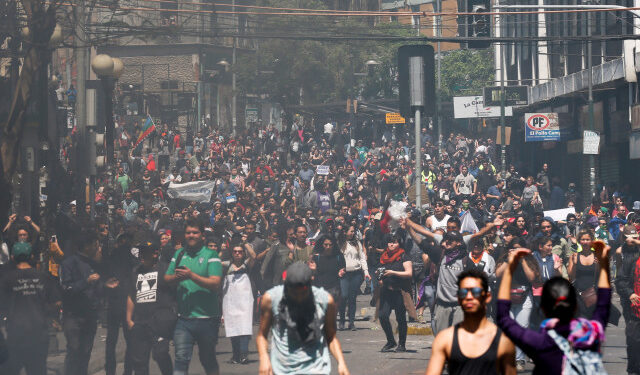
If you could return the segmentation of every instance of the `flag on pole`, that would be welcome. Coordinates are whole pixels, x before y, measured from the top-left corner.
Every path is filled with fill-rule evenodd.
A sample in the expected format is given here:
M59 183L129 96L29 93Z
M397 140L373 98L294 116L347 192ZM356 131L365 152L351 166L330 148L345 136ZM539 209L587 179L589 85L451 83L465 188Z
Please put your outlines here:
M133 149L137 148L144 140L150 134L154 131L155 131L155 125L150 115L149 114L143 126L143 131L138 138L135 143Z

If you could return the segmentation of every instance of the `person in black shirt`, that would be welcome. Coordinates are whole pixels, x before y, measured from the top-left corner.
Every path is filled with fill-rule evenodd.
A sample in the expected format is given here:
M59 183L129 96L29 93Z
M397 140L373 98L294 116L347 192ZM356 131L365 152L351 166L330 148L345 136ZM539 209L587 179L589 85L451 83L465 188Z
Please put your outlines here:
M125 342L129 342L129 332L127 329L125 316L126 310L127 292L126 287L124 282L116 288L108 290L106 294L107 308L107 330L105 348L105 369L106 375L115 375L116 371L116 348L119 336L120 329L122 326ZM122 282L128 279L137 262L131 252L133 239L133 235L128 231L117 237L115 247L114 245L109 253L103 244L103 250L105 255L103 261L103 268L107 278L114 278ZM125 356L124 365L124 375L130 375L133 369L128 351Z
M0 282L0 296L2 315L7 317L7 333L9 358L8 375L18 375L23 367L29 375L46 375L46 363L48 351L48 334L49 316L54 310L55 305L60 305L59 297L49 278L43 273L31 267L32 249L31 244L24 242L16 242L12 248L12 259L17 266L5 275Z
M321 287L331 294L334 299L339 301L341 296L340 279L345 273L345 260L343 254L339 251L337 243L334 237L324 235L319 239L314 247L312 256L309 262L309 266L314 273L314 277L313 284L318 287Z
M141 263L133 272L128 288L128 294L126 306L126 320L130 335L127 350L132 362L134 373L138 375L149 375L149 357L152 352L153 356L163 375L172 375L173 367L169 351L169 343L172 337L176 318L175 302L164 279L166 268L158 262L159 250L159 244L147 240L139 246L139 255Z
M65 361L65 375L86 375L97 328L98 307L105 287L112 289L119 285L119 281L112 278L103 282L100 274L95 271L101 266L102 250L97 233L90 229L83 229L77 235L78 252L64 259L61 265L59 274L63 291L62 296L64 314L63 319L63 329L67 344L67 351Z
M464 314L464 318L462 322L442 331L436 336L432 348L432 354L425 375L434 375L443 373L445 363L448 363L448 373L452 375L479 375L516 374L515 361L515 347L509 338L502 334L498 327L487 319L487 307L492 298L489 288L487 276L480 269L471 269L462 272L458 277L458 286L457 297Z
M379 319L388 341L380 351L385 352L391 351L397 345L396 352L406 352L405 347L407 332L406 310L403 299L402 290L408 291L411 287L410 284L413 272L412 263L410 258L400 246L400 236L393 235L388 237L387 248L380 257L380 263L384 270L383 272L378 271L375 275L379 275L380 295L380 300ZM399 340L398 344L396 344L389 318L392 310L395 311L396 320L398 324Z

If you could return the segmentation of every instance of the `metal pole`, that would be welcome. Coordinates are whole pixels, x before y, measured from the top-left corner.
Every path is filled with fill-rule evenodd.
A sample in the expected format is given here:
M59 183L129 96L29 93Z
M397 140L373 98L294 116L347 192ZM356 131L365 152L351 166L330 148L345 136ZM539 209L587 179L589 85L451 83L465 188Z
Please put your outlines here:
M422 175L421 164L421 146L420 148L421 140L421 112L419 107L416 107L415 112L414 120L415 126L415 150L416 162L415 166L416 172L415 176L416 198L416 208L421 209L421 179Z
M441 43L442 42L438 41L436 47L437 47L436 62L437 85L436 96L436 111L437 133L437 142L439 153L442 154L442 131L441 108L440 92L441 88ZM439 14L436 18L436 33L437 37L441 37L441 17ZM441 0L437 0L436 3L438 13L441 13Z
M75 110L78 132L78 144L75 145L76 149L77 164L79 181L81 188L78 197L78 202L77 206L79 210L84 208L86 179L89 167L88 163L95 163L95 160L89 160L87 153L89 151L86 145L87 136L86 121L86 115L87 111L86 104L86 87L85 82L88 65L85 28L85 2L80 1L74 9L76 13L76 36L74 39L76 58L76 85L77 97Z
M504 52L504 46L502 45L500 49L501 70L500 74L501 78L501 109L500 113L501 135L501 167L502 175L505 176L506 170L506 145L505 112L505 75Z
M592 63L592 44L589 39L591 36L591 15L590 11L587 15L587 34L588 38L587 42L587 59L588 81L588 129L594 132L594 118L593 95ZM596 194L596 178L595 155L588 155L588 160L590 183L590 197L593 198ZM587 202L588 205L591 202Z
M232 135L235 136L237 127L237 106L236 83L236 72L235 74L236 66L236 56L237 42L237 38L233 37L232 62ZM235 19L236 27L236 32L239 33L239 26L238 17L237 14ZM232 0L232 11L236 12L235 11L235 0Z
M105 150L106 158L105 163L108 168L114 161L114 127L115 129L113 118L113 93L116 79L112 77L101 77L101 81L105 98L105 143L106 145Z
M196 134L200 129L200 125L202 117L202 88L203 84L202 80L203 70L203 55L199 52L199 68L197 86L197 120L195 126L195 130Z

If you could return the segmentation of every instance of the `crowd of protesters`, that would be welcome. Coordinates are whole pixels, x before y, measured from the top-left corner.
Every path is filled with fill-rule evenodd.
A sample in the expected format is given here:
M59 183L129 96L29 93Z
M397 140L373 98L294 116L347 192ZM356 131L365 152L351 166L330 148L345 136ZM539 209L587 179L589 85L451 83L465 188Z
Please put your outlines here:
M1 289L3 314L7 319L8 346L10 375L25 367L29 374L40 374L47 357L49 320L60 323L66 337L65 374L86 375L99 319L107 325L105 374L115 375L117 344L121 327L126 345L125 374L148 374L151 354L164 374L187 374L194 344L199 346L200 360L207 374L220 373L215 352L221 320L234 348L230 363L248 364L248 347L261 298L269 291L270 300L286 298L271 289L283 284L283 271L296 262L306 263L312 272L313 286L325 289L338 330L355 329L356 295L368 293L387 340L382 351L406 351L407 319L430 324L435 335L463 321L460 273L471 270L480 271L487 279L486 291L497 295L499 282L507 273L512 281L508 292L510 304L487 300L486 314L494 320L504 318L504 309L520 327L536 329L543 322L544 284L558 275L570 281L577 293L578 316L590 318L599 305L599 268L602 261L591 245L599 239L612 248L612 264L627 326L628 373L640 373L640 361L634 353L640 346L640 271L638 264L640 204L626 187L603 185L597 198L583 199L572 182L564 188L547 163L525 174L514 165L500 173L495 142L454 133L443 138L441 150L428 129L422 129L423 172L415 176L413 139L402 131L385 130L379 138L351 139L358 130L346 125L329 124L316 128L294 123L289 134L270 125L232 136L208 126L186 137L164 123L137 147L133 147L141 131L133 122L117 127L116 162L96 178L95 206L76 207L76 201L69 199L50 228L41 228L28 217L12 214L3 230ZM168 197L169 185L203 180L215 181L215 187L206 203ZM531 349L516 339L516 369L523 370ZM412 187L417 177L426 193L421 207L416 207ZM573 207L573 212L557 221L544 215L544 211ZM391 204L408 201L406 213L396 218L388 212ZM510 270L509 259L520 249L529 249L516 269ZM396 342L388 316L395 311L399 337ZM616 325L620 314L613 312L605 317ZM168 354L173 340L175 360Z

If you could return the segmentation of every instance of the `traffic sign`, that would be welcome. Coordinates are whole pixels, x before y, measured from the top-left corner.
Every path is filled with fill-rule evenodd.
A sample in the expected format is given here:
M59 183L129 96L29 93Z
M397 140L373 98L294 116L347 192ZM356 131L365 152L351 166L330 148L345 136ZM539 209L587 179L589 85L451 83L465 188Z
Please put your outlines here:
M259 122L258 121L258 110L257 108L253 108L247 107L245 110L245 112L246 122L251 123Z
M525 142L538 141L555 141L560 140L560 131L558 121L558 113L527 113L525 116Z
M402 124L406 123L405 118L400 115L400 113L386 113L386 124Z
M505 86L505 106L521 106L528 105L529 101L529 86ZM501 106L501 98L502 88L498 85L493 87L484 87L483 92L484 104L487 106Z

